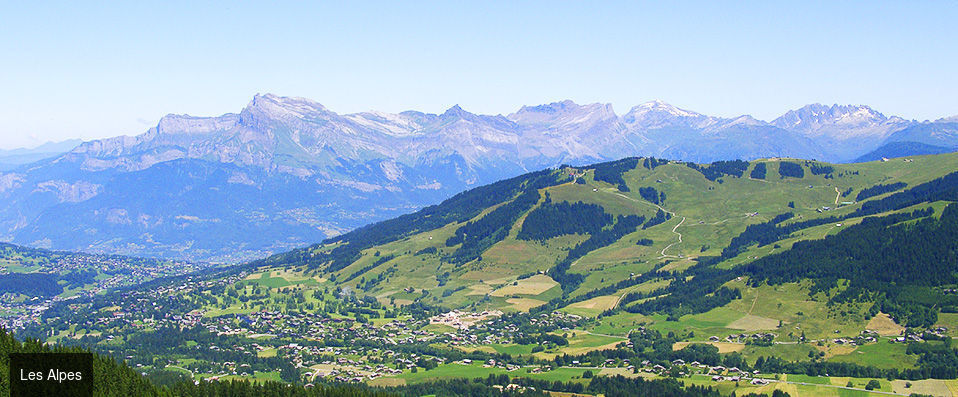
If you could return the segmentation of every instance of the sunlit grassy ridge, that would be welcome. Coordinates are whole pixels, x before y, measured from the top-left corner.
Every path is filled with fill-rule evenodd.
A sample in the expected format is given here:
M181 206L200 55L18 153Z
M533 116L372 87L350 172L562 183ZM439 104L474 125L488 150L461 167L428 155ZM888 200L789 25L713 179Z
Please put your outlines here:
M387 303L406 304L416 301L452 308L491 309L527 311L561 297L565 300L556 308L588 317L604 317L630 292L651 293L670 284L667 274L681 273L697 265L702 258L720 256L733 239L751 225L763 224L784 213L794 214L781 225L830 217L847 217L838 222L816 224L783 236L772 244L750 244L715 265L719 268L734 268L790 249L796 242L818 240L860 223L863 216L853 216L863 203L854 201L859 192L874 185L900 183L901 191L941 177L958 168L958 155L949 154L857 164L832 164L792 159L769 159L752 161L742 170L708 174L681 162L658 163L653 169L640 159L622 173L616 185L596 178L596 171L609 163L580 167L565 167L512 179L507 189L480 192L482 200L493 204L476 210L474 217L462 217L425 229L421 227L453 206L447 202L408 218L410 226L393 223L388 226L396 234L380 243L360 245L363 230L300 252L297 257L274 258L271 266L300 268L304 275L319 276ZM596 324L604 332L623 334L637 324L648 324L663 330L695 330L702 339L711 335L747 331L774 331L781 337L796 338L803 330L808 337L862 331L868 322L870 303L825 305L831 296L841 292L842 286L827 294L811 292L809 283L788 283L776 286L752 287L745 284L747 277L725 285L740 291L743 297L723 306L667 322L658 315L610 312ZM616 240L595 246L571 262L565 272L579 278L565 293L559 285L568 281L549 278L573 247L588 243L590 235L570 234L539 241L518 238L527 215L538 207L561 202L595 204L611 216L638 216L647 221L661 211L670 218L661 223L636 228ZM482 220L529 189L537 189L539 199L505 228L504 236L485 248L478 259L458 264L453 258L462 245L450 239L462 226ZM882 215L932 208L938 217L949 201L918 204L877 214ZM344 267L332 266L344 260L335 250L352 244L357 253ZM651 188L662 200L655 203L641 192ZM892 191L867 198L864 202L880 200L896 193ZM764 178L752 178L759 163L765 166ZM780 162L794 163L786 176L781 175ZM459 201L470 200L472 191L457 196ZM954 322L950 316L941 317L942 325ZM645 275L637 284L628 280ZM803 176L793 177L798 166Z

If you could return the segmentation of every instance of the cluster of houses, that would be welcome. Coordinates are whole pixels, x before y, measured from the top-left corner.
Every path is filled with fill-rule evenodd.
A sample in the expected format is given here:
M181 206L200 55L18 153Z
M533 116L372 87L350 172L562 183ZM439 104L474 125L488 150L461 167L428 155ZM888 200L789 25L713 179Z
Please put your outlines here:
M109 329L113 327L133 327L194 329L200 327L217 336L246 336L225 345L205 344L194 348L216 352L223 351L239 352L249 356L260 356L266 352L288 360L299 368L311 368L311 377L322 376L341 381L357 382L399 373L404 369L416 368L424 359L442 363L444 359L437 357L425 357L410 353L361 346L342 348L311 344L310 341L342 340L367 340L380 346L442 343L451 345L507 343L520 333L514 324L499 322L491 328L486 324L502 315L500 311L468 312L456 311L425 320L399 319L384 323L357 323L354 319L298 310L285 311L264 309L241 313L211 316L208 310L191 308L180 304L182 296L206 295L243 280L247 274L241 274L211 281L193 280L181 284L125 293L115 308L101 310L86 323L78 325L82 328ZM253 370L213 360L201 366L185 365L190 371L218 376L252 374ZM431 322L452 325L458 331L438 334L421 329ZM558 328L550 313L531 320L539 326ZM277 338L301 340L306 343L276 343ZM520 368L510 363L494 363L512 371ZM130 356L131 365L141 360ZM144 360L139 367L150 364Z
M948 328L944 326L939 326L927 330L924 332L933 335L936 337L941 338L945 337L948 331Z
M45 312L56 303L84 298L90 298L109 290L143 283L161 277L173 276L185 274L201 269L201 265L182 262L154 262L140 263L118 257L94 255L63 255L40 265L36 272L61 274L78 271L95 270L103 274L111 274L106 278L95 281L95 285L76 291L71 296L37 297L28 297L24 299L17 294L7 293L0 295L0 326L12 330L17 330L36 323ZM8 267L1 267L0 274L9 273Z
M532 391L537 390L533 387L528 387L510 383L510 384L504 386L502 385L493 385L492 388L497 389L503 392L507 391L511 392L515 392L524 393L527 389Z
M494 310L489 312L475 313L464 313L469 316L473 316L486 314L484 320L472 324L470 327L458 328L457 332L444 332L436 341L445 343L449 346L462 347L496 344L514 343L515 339L526 335L520 329L520 325L528 332L538 333L555 331L559 330L568 331L574 327L576 323L582 320L581 316L559 312L543 313L527 319L527 324L517 324L515 319L504 321L500 319L502 312ZM449 321L454 321L456 310L430 319L431 324L443 324L438 320Z
M583 317L560 312L542 313L532 316L504 317L501 311L472 312L456 310L420 320L410 318L360 323L349 317L332 316L321 311L263 309L240 313L213 316L182 298L195 292L196 297L209 296L244 279L247 272L213 280L189 279L184 283L125 293L115 307L101 310L78 328L103 329L128 326L155 329L169 327L183 329L202 328L218 336L242 336L246 338L223 338L230 341L221 345L206 344L195 349L237 352L255 357L275 354L307 372L307 381L315 381L317 377L344 382L363 382L423 366L427 368L446 362L443 358L418 354L401 345L444 345L458 347L511 343L520 338L547 333L573 332ZM626 360L609 359L601 367L619 367L624 364L629 370L656 373L679 370L681 375L696 373L710 375L714 380L731 381L748 380L754 384L768 382L746 371L678 360L660 365L644 361L639 369ZM217 373L221 376L252 374L254 369L231 362L211 362L202 369L204 373ZM774 340L775 334L759 332L709 337L712 342L723 341L737 343ZM875 342L878 335L870 330L855 338L839 338L832 341L837 344L859 344ZM941 336L948 332L943 326L902 336L899 341L920 340L926 334ZM522 368L512 363L489 359L481 365L514 371ZM318 341L343 341L363 340L376 343L337 348ZM440 324L453 328L449 332L437 333L426 331L428 324ZM528 371L538 373L552 370L551 366L539 366ZM473 365L471 360L463 359L460 364ZM572 366L583 366L574 360ZM192 371L196 366L186 365Z
M658 364L653 365L647 360L643 360L641 371L648 373L653 373L660 374L667 371L681 369L674 373L680 376L690 375L696 373L707 375L711 375L712 381L732 381L736 382L744 380L751 380L751 384L760 385L767 384L767 379L757 377L761 372L757 370L750 372L735 367L727 368L721 365L711 366L701 363L697 361L687 362L681 359L676 359L671 362L671 368ZM630 365L628 368L632 369L635 367Z
M775 334L771 333L756 333L750 334L742 333L740 334L731 334L725 337L724 339L725 342L736 343L743 343L749 340L757 341L762 340L772 341L775 337ZM710 342L717 342L724 341L718 336L713 336L708 337Z
M720 365L714 366L710 366L694 361L688 364L689 367L696 368L708 375L712 375L711 378L714 381L738 381L750 379L755 376L761 373L757 370L750 372L734 367L727 368ZM754 378L752 384L765 384L766 380L761 378ZM679 359L673 361L673 365L685 365L683 360Z
M904 158L903 161L904 162L909 163L913 162L913 159L908 158ZM885 157L881 157L881 162L887 162L891 160Z
M517 365L509 363L498 361L493 359L489 359L483 366L485 368L494 368L492 367L505 369L508 371L514 371L520 369L521 367Z
M454 310L449 312L434 316L430 320L430 324L437 324L449 326L460 330L469 328L482 321L495 317L500 317L503 313L497 310L477 312L465 312L458 310Z
M308 375L314 382L317 377L326 378L340 382L347 382L360 383L369 380L373 380L383 376L402 373L401 369L390 368L383 364L379 364L375 366L349 363L348 360L343 361L344 366L337 366L334 368L326 370L322 369L316 369L312 374ZM333 364L330 362L324 362L324 364ZM345 366L347 364L352 366Z
M832 343L840 345L854 346L863 345L869 343L874 343L878 341L879 334L875 331L869 330L866 329L857 336L853 338L842 337L833 339Z
M0 294L0 326L9 330L17 330L36 322L45 311L55 302L62 300L58 297L41 299L36 297L25 300L18 298L17 294L9 293Z
M892 343L921 342L929 338L938 339L947 337L948 328L944 326L940 326L922 330L919 329L903 331L901 336L899 336L891 340Z

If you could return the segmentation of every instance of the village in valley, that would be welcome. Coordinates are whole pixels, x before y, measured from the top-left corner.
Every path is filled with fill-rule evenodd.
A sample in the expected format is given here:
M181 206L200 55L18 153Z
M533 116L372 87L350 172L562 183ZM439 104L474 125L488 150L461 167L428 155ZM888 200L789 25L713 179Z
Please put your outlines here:
M37 277L60 277L61 290L43 299L7 291L3 298L4 324L16 334L84 348L124 360L136 372L159 384L242 380L283 382L312 386L341 383L380 386L409 386L449 379L498 377L502 391L535 387L522 381L560 382L553 386L571 393L595 379L654 379L715 388L727 395L799 389L814 394L828 388L903 392L913 384L921 390L945 390L953 380L932 378L948 368L931 360L946 353L958 322L951 305L935 317L930 311L903 312L897 305L839 298L855 279L771 281L749 265L776 253L867 223L857 211L862 202L838 203L853 191L834 187L829 165L789 163L821 171L811 183L803 179L759 182L745 177L747 162L713 164L714 168L737 168L743 176L709 184L717 174L694 164L636 158L633 173L647 173L648 184L631 191L597 180L598 169L551 170L562 178L487 211L484 216L432 225L432 215L411 222L384 243L370 244L361 233L354 242L333 241L247 264L219 267L157 260L138 267L121 257L66 257L31 262L20 258L5 265L5 272L31 271ZM745 201L723 212L680 207L661 188L682 178L699 190L779 187L794 193L777 200L782 213ZM893 219L916 220L946 211L946 203L904 207ZM745 229L724 248L711 245L716 231L726 233L731 224ZM497 229L497 242L469 242L467 230ZM586 232L570 229L554 236L552 230L578 212ZM923 291L949 298L955 294L952 284ZM492 244L460 258L455 254L470 244ZM483 219L498 219L500 209L512 218L484 225ZM530 207L522 212L508 206L518 201ZM877 184L869 194L895 188ZM812 195L803 204L800 194Z
M64 302L43 313L41 323L18 324L18 329L45 330L49 341L67 341L121 357L144 375L171 370L197 382L234 379L270 379L311 384L322 382L351 382L392 385L452 374L499 374L546 379L579 379L602 375L681 378L696 384L703 382L743 384L758 387L781 381L781 376L732 365L708 364L692 358L646 359L615 358L615 351L641 351L640 343L656 343L662 336L640 325L620 337L589 332L596 320L560 311L534 313L456 310L442 311L420 304L390 307L370 297L358 298L349 291L319 282L287 283L294 277L289 273L242 271L227 277L213 278L191 276L145 289L120 290L107 299L94 299L81 303ZM885 338L869 331L856 336L798 342L846 345L919 341L948 331L940 328ZM775 332L700 336L701 343L771 346L777 342ZM671 337L667 340L689 340L694 336ZM690 342L675 342L678 347Z
M159 278L182 275L209 268L211 264L147 259L110 255L96 255L25 249L12 246L0 246L0 275L19 275L24 278L20 283L21 290L0 290L0 326L9 329L18 329L37 322L46 310L56 303L96 297L110 291L138 285ZM29 289L35 279L49 278L56 280L55 285L61 286L59 291L40 291Z

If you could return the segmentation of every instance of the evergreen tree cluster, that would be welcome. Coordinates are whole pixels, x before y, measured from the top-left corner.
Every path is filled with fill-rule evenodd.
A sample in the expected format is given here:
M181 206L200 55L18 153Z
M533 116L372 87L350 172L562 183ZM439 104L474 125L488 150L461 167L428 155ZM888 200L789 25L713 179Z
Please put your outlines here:
M650 219L642 225L643 230L649 228L665 222L672 217L671 213L666 212L660 209L659 209L654 217Z
M613 243L627 234L634 232L645 219L641 216L629 215L618 215L614 224L610 227L602 229L592 234L589 239L578 244L569 251L568 256L546 273L560 284L565 293L573 291L584 279L584 275L580 274L567 272L573 262L590 252Z
M757 243L762 246L772 243L781 239L796 230L799 230L804 224L795 224L783 226L777 226L781 223L791 218L795 215L789 212L775 216L773 219L767 222L747 226L745 230L731 240L729 245L723 251L723 258L729 258L733 257L753 243Z
M832 287L838 279L850 280L847 289L832 299L849 301L867 298L878 300L882 304L882 309L907 326L929 326L937 322L936 307L958 304L958 297L937 292L933 287L958 283L958 204L950 204L938 219L933 218L929 209L877 218L866 218L858 225L850 226L839 233L819 240L797 242L792 249L756 260L744 268L753 283L779 284L809 278L819 281L821 290ZM898 223L915 218L923 218L914 223Z
M958 172L953 172L942 177L893 194L879 200L867 201L850 216L866 216L899 209L926 202L945 201L958 202Z
M55 296L63 292L63 287L58 283L59 275L48 273L8 273L6 274L0 274L0 294L8 293L21 294L32 296L44 297Z
M640 187L639 192L640 196L647 201L657 205L664 204L666 197L666 193L657 191L654 187Z
M159 395L159 390L137 373L124 364L118 363L111 358L93 353L93 366L94 394L98 396L154 396ZM89 353L83 349L77 347L51 346L47 345L36 339L30 339L20 342L13 335L0 327L0 395L10 395L10 380L7 376L9 372L9 353Z
M958 171L878 200L864 202L861 207L846 215L819 218L779 225L782 221L790 219L791 215L778 215L772 220L766 223L748 226L741 234L733 238L729 246L722 251L722 258L727 259L735 256L752 243L757 243L761 246L775 242L801 229L832 223L840 222L848 218L862 217L905 208L918 204L937 201L945 201L958 202Z
M948 344L940 345L931 345L927 343L910 343L906 349L906 355L918 355L917 367L905 369L889 368L880 368L850 363L827 361L796 361L790 362L778 357L759 357L755 363L754 368L766 373L805 374L811 376L820 376L899 379L917 380L934 378L939 379L953 379L958 378L958 351Z
M651 170L654 170L657 166L668 164L670 160L662 159L657 159L653 157L649 157L644 159L643 164L644 168Z
M764 180L766 177L767 168L766 163L762 162L763 163L757 163L753 169L750 174L750 178L756 179L760 179Z
M322 243L305 248L271 256L263 260L251 262L250 266L278 265L299 266L305 265L312 270L325 265L327 270L331 272L344 268L359 259L363 250L376 246L399 240L410 235L439 228L453 222L465 222L479 215L483 210L510 199L529 189L537 190L560 183L560 175L556 171L547 169L504 180L488 185L481 186L458 194L437 205L429 206L414 213L364 226L347 233L326 240ZM328 252L316 252L323 244L342 243Z
M719 178L726 175L737 177L742 177L749 166L749 162L741 160L733 160L731 161L716 161L706 166L701 166L697 164L690 162L685 163L688 167L700 172L707 179L711 181L715 181Z
M345 279L340 282L343 283L350 281L363 274L391 260L396 257L393 255L388 255L379 257L372 263L368 265L353 273Z
M620 160L596 164L593 166L594 172L594 180L606 182L616 186L621 192L627 192L630 190L623 179L623 174L637 167L639 159L634 157Z
M482 252L503 239L508 235L509 231L521 215L534 206L540 198L538 189L527 189L512 201L500 206L491 212L480 218L470 222L456 230L455 234L445 241L446 246L453 246L462 244L448 259L451 263L460 264L480 258Z
M595 204L586 204L580 201L571 204L567 202L552 203L547 195L546 202L532 211L527 215L517 236L521 240L531 240L542 241L562 235L575 234L590 235L613 223L613 217L600 206Z
M328 385L322 384L306 387L273 381L269 381L253 383L239 380L226 381L200 382L197 386L190 382L179 383L169 388L169 392L162 395L168 395L188 397L231 397L236 396L259 397L273 396L282 397L397 397L398 393L382 389L378 389L360 385Z
M856 201L862 201L866 199L886 193L894 191L899 190L907 186L907 183L901 182L896 182L889 184L878 184L874 186L868 188L862 189L856 197Z
M787 177L798 178L803 178L805 173L803 168L800 164L788 161L780 161L779 164L779 173L781 178L783 179Z
M710 387L691 385L686 387L675 379L645 380L641 377L631 378L617 375L611 376L593 377L585 391L592 393L601 394L607 397L661 396L682 397L722 397L722 393Z
M815 162L806 161L805 165L809 167L810 172L814 175L826 175L826 178L828 178L828 175L833 173L835 169L831 166Z

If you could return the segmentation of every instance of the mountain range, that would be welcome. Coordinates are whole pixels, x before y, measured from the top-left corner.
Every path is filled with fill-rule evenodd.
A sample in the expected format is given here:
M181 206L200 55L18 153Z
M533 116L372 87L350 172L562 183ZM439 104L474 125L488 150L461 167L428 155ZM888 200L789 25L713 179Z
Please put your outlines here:
M338 114L309 99L257 94L241 112L214 117L167 115L144 134L84 142L66 153L0 173L0 239L36 247L210 261L246 260L318 241L366 224L412 211L478 185L561 164L578 165L635 156L653 156L703 163L719 160L788 157L847 162L891 144L898 154L910 155L909 150L953 150L958 147L958 117L920 123L884 115L866 106L808 105L766 123L746 115L733 118L707 116L658 101L643 103L618 116L609 104L580 105L570 101L523 107L509 115L478 115L454 105L440 115L411 111L394 114L378 112Z
M6 150L0 149L0 171L6 171L14 169L22 165L31 163L60 155L71 150L84 141L77 139L71 139L58 142L50 142L31 148L21 148Z

